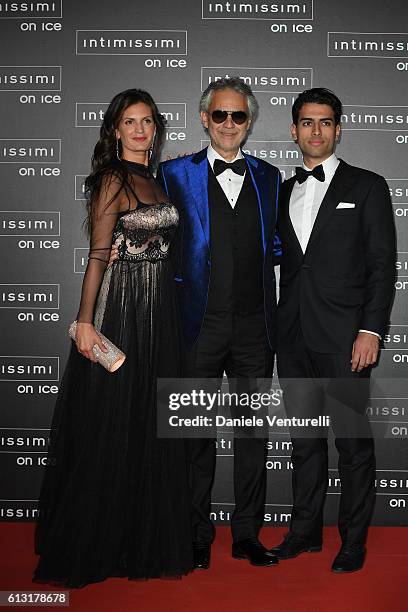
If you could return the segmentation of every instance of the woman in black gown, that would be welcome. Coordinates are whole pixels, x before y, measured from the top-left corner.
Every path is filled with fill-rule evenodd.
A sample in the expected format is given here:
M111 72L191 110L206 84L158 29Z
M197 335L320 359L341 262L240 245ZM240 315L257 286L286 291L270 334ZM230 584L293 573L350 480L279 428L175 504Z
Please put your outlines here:
M164 121L150 95L142 90L130 89L115 96L106 112L92 162L92 171L86 181L90 235L90 254L83 284L76 336L63 377L53 419L49 458L40 498L40 516L36 531L36 551L40 556L33 580L77 587L113 576L126 576L133 579L184 575L192 569L189 497L183 444L176 440L158 439L156 435L156 377L179 377L181 365L180 330L169 252L170 243L178 222L177 210L168 200L151 173L157 161L164 134ZM92 347L100 342L97 328L127 355L124 365L114 373L109 373L95 361ZM119 247L119 259L107 267L112 242Z

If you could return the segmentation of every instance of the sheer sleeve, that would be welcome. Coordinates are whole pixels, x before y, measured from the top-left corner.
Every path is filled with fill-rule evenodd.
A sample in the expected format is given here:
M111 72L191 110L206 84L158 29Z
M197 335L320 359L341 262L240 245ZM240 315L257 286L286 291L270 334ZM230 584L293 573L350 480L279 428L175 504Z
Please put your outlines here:
M77 318L79 322L93 323L95 305L102 279L109 260L113 232L115 227L120 209L120 182L114 177L110 176L103 179L99 193L92 205L90 247L88 262L83 282L79 312Z

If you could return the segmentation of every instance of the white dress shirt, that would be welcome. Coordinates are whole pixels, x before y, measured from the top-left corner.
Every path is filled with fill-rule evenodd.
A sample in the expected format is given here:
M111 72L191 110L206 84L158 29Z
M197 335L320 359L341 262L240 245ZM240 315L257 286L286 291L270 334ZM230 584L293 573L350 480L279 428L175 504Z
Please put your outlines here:
M219 174L216 178L229 202L232 208L234 208L237 201L244 181L245 175L239 175L230 169L226 169L223 173ZM234 159L230 160L226 160L209 144L207 151L207 158L212 170L213 168L215 159L219 159L229 163L231 163L238 159L242 159L243 155L240 149Z
M339 164L338 158L333 154L328 158L322 162L325 178L324 182L318 181L315 177L311 176L300 185L296 180L291 195L289 205L289 212L291 221L304 254L307 246L319 209L336 170ZM374 331L360 329L359 331L369 333L381 338L381 336ZM312 170L303 163L303 168L308 171Z
M290 199L289 208L290 218L303 252L305 252L319 209L336 170L339 164L338 158L333 154L321 164L324 170L325 178L324 182L318 181L315 177L311 176L301 184L296 181L293 188ZM303 163L303 168L308 171L312 170Z

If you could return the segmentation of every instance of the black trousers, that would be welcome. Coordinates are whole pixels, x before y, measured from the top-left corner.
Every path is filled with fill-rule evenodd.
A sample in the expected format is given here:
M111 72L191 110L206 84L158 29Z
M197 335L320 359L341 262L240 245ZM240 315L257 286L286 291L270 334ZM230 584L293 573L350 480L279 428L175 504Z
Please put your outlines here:
M267 339L263 308L262 311L249 316L227 313L207 313L198 340L192 350L187 354L186 377L197 378L222 378L224 371L229 379L238 379L245 386L245 379L256 378L271 378L273 369L273 356ZM235 542L248 538L256 538L263 523L266 488L266 439L246 438L234 439L234 484L235 506L231 521L232 536ZM186 441L193 509L192 517L193 541L197 544L206 544L213 541L215 530L210 518L211 500L211 490L214 478L216 458L215 440L211 439L192 439Z
M371 368L366 368L359 373L351 372L351 352L346 354L324 354L311 351L300 336L297 351L289 353L277 352L278 375L284 394L285 409L288 416L316 416L329 413L335 438L335 444L339 454L338 467L341 485L338 525L343 545L364 545L375 501L375 464L374 445L365 411L369 395L369 380ZM298 433L292 436L292 465L293 508L290 530L296 534L319 543L322 539L323 509L328 483L327 431L313 437L301 438ZM341 396L338 402L336 396Z

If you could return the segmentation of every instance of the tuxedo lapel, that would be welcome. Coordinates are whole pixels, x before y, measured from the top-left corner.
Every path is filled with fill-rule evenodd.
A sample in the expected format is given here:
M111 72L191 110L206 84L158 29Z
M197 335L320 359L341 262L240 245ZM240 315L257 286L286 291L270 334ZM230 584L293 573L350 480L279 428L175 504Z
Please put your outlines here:
M243 153L255 189L257 194L261 223L263 251L265 255L267 243L267 236L273 235L271 231L269 231L272 223L272 216L275 211L275 207L271 205L270 197L271 189L270 180L266 176L263 168L258 164L257 160L244 154Z
M188 166L186 166L186 178L189 185L191 195L197 209L198 214L207 244L209 249L210 241L209 206L208 199L208 172L207 149L203 149L189 160Z
M350 184L353 179L352 175L348 171L348 165L344 162L340 160L340 163L335 173L319 209L308 243L306 251L310 248L336 209L337 205L349 188Z
M303 252L291 220L289 207L291 194L296 180L293 177L284 183L279 204L279 217L280 221L279 224L281 227L286 229L288 239L299 252L299 256L303 257Z

